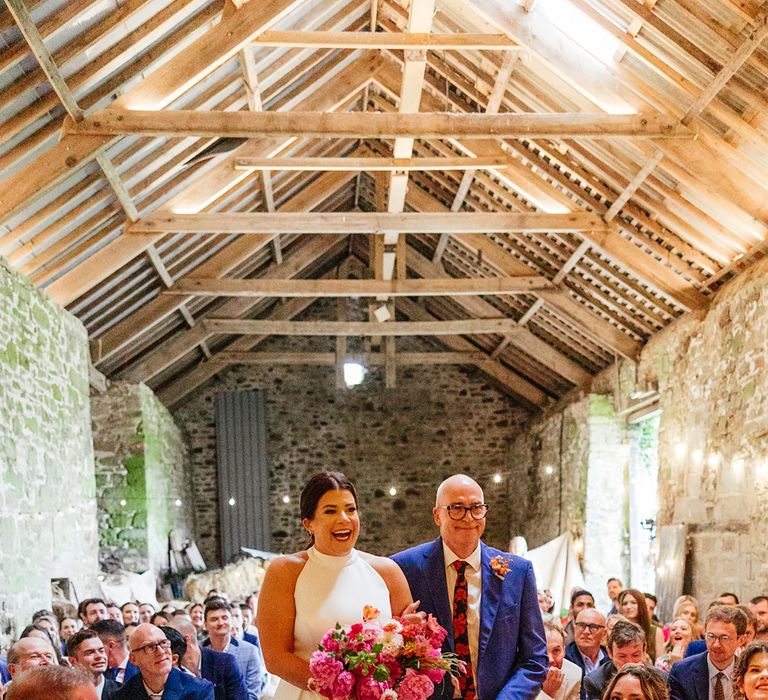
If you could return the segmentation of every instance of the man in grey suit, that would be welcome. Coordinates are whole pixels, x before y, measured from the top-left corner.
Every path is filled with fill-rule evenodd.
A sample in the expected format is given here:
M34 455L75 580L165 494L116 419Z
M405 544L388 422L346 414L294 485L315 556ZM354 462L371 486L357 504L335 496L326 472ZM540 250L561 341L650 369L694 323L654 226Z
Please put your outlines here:
M232 634L232 622L230 604L222 599L213 599L206 604L204 616L205 629L209 637L202 645L219 652L224 652L235 656L244 680L249 700L258 700L267 679L266 668L260 650L255 646L243 640L236 640Z

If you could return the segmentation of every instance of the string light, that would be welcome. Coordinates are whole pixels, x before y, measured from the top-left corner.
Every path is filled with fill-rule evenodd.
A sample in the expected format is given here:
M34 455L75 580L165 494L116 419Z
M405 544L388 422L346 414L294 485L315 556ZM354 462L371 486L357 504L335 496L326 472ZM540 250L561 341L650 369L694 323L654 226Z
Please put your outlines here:
M395 496L397 495L397 491L396 487L392 486L389 490L389 495L394 497Z
M234 497L232 497L228 500L228 504L233 507L236 503L236 501Z
M290 502L290 496L286 495L285 494L282 498L282 502L285 504L291 503Z
M502 479L502 475L500 473L496 473L493 477L493 482L497 484L501 483Z
M553 466L549 465L548 464L545 468L545 473L550 476L555 473L553 472L555 471Z

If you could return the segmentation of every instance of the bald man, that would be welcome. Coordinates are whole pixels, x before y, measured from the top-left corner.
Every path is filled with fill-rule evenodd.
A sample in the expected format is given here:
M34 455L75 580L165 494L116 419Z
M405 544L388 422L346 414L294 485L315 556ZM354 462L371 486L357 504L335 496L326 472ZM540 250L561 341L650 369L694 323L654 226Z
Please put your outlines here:
M34 667L21 673L12 681L5 700L39 700L43 698L47 700L99 700L90 675L81 670L55 665Z
M437 700L450 700L459 696L464 700L499 698L503 700L535 700L546 677L549 664L541 614L538 605L536 584L531 562L490 547L481 542L488 509L480 486L468 476L460 474L448 478L438 487L433 516L440 533L437 539L391 556L404 572L415 600L420 601L420 610L433 614L448 632L443 651L455 652L466 665L467 672L458 679L458 689L445 682L436 688L433 697Z

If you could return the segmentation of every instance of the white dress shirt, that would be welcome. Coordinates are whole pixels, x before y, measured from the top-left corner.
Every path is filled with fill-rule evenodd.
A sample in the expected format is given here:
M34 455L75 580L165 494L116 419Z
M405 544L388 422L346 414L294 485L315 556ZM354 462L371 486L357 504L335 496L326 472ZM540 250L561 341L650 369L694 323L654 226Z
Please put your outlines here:
M707 661L709 673L709 700L715 700L715 687L717 674L721 672L725 675L722 680L722 684L725 700L733 700L733 687L732 680L735 664L735 659L732 660L729 666L722 670L717 668L712 662L707 654Z
M95 686L96 694L99 699L103 698L102 697L102 695L105 685L105 678L103 674L102 673L101 679L99 684Z
M467 583L468 600L467 605L467 619L468 637L473 674L475 681L475 687L477 687L477 672L482 584L481 548L479 543L477 547L465 560L468 565L465 569L465 576ZM452 565L454 561L461 560L443 541L443 548L446 571L446 578L450 610L453 614L453 604L454 590L458 573Z
M541 690L536 700L578 700L580 693L582 674L581 669L575 664L564 658L562 662L563 681L560 687L553 697Z

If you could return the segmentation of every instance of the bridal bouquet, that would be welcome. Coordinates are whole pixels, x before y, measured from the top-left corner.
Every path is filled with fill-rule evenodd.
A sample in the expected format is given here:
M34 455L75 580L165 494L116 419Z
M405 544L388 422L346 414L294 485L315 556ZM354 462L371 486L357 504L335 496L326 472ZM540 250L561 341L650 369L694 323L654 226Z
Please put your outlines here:
M339 625L326 633L310 660L310 689L332 700L425 700L433 693L435 684L443 680L445 673L456 673L461 662L452 654L441 654L441 647L447 633L431 614L422 620L399 619L383 622L379 620L379 611L371 606L365 606L362 621L346 627Z

